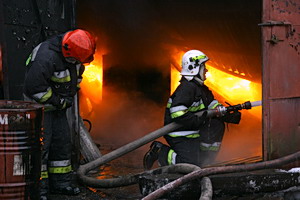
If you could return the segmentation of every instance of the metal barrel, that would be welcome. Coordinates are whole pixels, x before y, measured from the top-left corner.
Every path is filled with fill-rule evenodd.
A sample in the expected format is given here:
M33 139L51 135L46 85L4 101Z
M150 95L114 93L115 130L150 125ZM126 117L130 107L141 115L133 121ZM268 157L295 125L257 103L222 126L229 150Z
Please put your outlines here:
M11 199L17 200L21 199L30 200L39 199L39 185L41 161L41 147L43 116L44 111L42 106L32 102L0 100L0 199L6 200Z

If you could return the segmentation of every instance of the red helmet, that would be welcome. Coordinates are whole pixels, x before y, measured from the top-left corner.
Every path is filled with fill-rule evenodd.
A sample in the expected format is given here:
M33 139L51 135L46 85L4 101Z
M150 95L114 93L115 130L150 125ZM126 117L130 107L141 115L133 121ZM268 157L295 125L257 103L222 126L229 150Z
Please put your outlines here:
M93 61L94 59L93 54L94 56L96 45L95 38L88 32L84 30L78 29L76 29L76 30L68 32L65 34L62 40L62 52L64 57L67 58L74 58L82 63L88 63Z

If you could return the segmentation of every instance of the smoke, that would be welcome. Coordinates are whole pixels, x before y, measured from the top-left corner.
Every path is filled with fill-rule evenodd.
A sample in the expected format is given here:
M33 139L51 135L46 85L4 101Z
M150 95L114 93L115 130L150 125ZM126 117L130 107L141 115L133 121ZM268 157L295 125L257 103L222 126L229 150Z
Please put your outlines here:
M122 67L131 68L141 65L151 65L155 67L160 63L168 59L168 53L162 47L162 45L169 36L164 27L160 19L158 14L148 2L143 0L127 1L115 1L108 0L104 1L100 1L78 2L80 9L78 9L78 24L96 33L99 37L97 45L100 48L105 45L112 57L114 57L114 61L112 65L122 64Z
M85 97L81 96L80 100L81 114L82 118L90 120L92 123L92 129L91 133L95 142L99 144L111 144L115 147L119 147L135 140L163 126L163 115L165 107L158 104L151 100L145 98L142 93L135 91L130 92L128 91L125 92L113 87L105 87L104 89L103 100L98 104L92 103L93 108L91 112L87 112L87 107Z
M239 125L232 124L228 124L228 126L226 129L219 154L217 158L217 162L229 161L230 160L235 161L241 159L250 158L260 156L262 156L262 134L261 111L261 106L256 108L251 108L253 109L248 111L244 110L240 112L242 112L242 117ZM256 114L259 113L259 116Z
M94 140L101 145L110 145L114 148L117 148L135 140L163 126L163 121L164 111L169 91L169 54L168 49L164 48L165 38L169 37L157 14L149 4L148 1L115 1L111 0L95 1L78 1L78 26L91 31L97 36L97 51L104 49L106 53L103 59L104 67L104 78L103 99L101 103L93 105L93 111L90 113L86 113L85 97L81 97L81 108L83 117L92 121L93 127L91 133ZM149 145L145 145L141 151L134 151L140 154L145 154Z
M222 70L226 67L230 67L246 74L245 78L249 78L256 81L261 79L260 46L260 29L257 25L261 18L261 0L249 1L234 0L229 2L220 1L206 1L189 0L183 1L155 0L151 1L143 0L133 0L129 1L117 0L77 0L78 10L78 27L87 29L97 35L97 51L105 51L108 56L104 60L104 77L103 100L99 105L94 104L92 113L83 113L83 117L91 120L93 124L92 135L99 144L112 143L116 146L123 145L136 139L162 126L165 105L169 91L165 84L170 84L167 75L169 71L169 58L177 50L197 49L205 51L214 63L219 63ZM246 116L238 126L229 125L229 132L225 133L224 144L220 153L220 160L229 159L245 155L252 155L252 145L261 132L259 121L255 120L253 125L249 121ZM81 101L83 111L86 106L82 96ZM143 74L150 74L150 76L143 76ZM163 95L155 95L159 93Z
M160 62L167 63L174 49L185 51L191 49L198 49L204 52L210 57L212 61L218 64L219 69L227 71L229 70L244 73L246 79L260 83L261 77L260 27L256 25L261 21L261 0L246 1L234 0L227 2L220 0L212 1L206 0L200 1L196 0L178 1L174 1L164 0L160 1L136 0L127 1L117 0L91 0L89 1L77 0L78 10L78 17L77 21L79 26L94 32L99 38L97 43L98 49L105 48L114 59L113 65L120 65L120 67L133 69L138 68L142 65L150 65L154 68L161 67Z

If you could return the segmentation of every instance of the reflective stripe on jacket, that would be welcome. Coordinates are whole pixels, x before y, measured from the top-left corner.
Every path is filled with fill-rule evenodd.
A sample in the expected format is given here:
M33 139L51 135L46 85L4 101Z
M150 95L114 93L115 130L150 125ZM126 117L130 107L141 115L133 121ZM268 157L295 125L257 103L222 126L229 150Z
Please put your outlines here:
M183 137L195 138L201 136L201 130L199 133L200 126L207 126L207 124L204 125L199 122L199 117L194 114L200 110L207 109L212 109L219 105L220 105L218 101L214 99L213 93L209 90L207 86L201 84L194 79L188 82L183 76L180 81L181 83L174 92L171 96L168 101L166 110L165 115L165 125L172 122L176 122L181 124L184 126L177 130L168 134L169 136L174 137L185 136Z
M27 70L24 85L24 94L30 98L35 100L36 102L44 104L59 105L62 97L73 97L79 89L79 85L82 79L82 75L84 70L84 66L80 64L73 64L66 62L62 54L61 49L61 40L63 35L59 35L52 38L38 45L32 52L26 62Z

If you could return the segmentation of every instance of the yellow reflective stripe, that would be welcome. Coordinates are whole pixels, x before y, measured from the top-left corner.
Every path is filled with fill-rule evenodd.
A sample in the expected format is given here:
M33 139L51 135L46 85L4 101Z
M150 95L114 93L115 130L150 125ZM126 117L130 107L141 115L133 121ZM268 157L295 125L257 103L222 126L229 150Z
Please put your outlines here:
M200 55L198 56L192 57L193 61L194 61L206 58L206 56L204 55Z
M183 137L192 138L196 138L200 137L200 134L198 133L194 133L196 134L185 135L181 135L171 134L167 134L171 137Z
M220 147L216 146L204 147L206 146L200 146L200 149L203 151L218 151Z
M77 88L81 88L79 83L78 85L77 83Z
M32 58L32 52L27 59L26 62L26 66L29 64Z
M48 178L48 172L46 171L42 171L41 174L41 178L43 179Z
M167 103L167 108L170 108L171 107L171 103Z
M188 112L187 110L185 111L178 111L171 114L171 118L173 118L173 119L181 116Z
M210 108L211 109L213 109L220 105L223 105L221 103L217 103Z
M50 88L39 100L39 102L44 102L48 100L48 98L49 100L52 95L52 89Z
M205 108L205 105L203 104L200 105L195 107L194 106L190 107L189 108L188 110L192 112L194 112Z
M71 77L69 76L64 77L62 78L58 78L54 76L52 76L51 79L53 82L60 82L58 83L70 82L71 81Z
M49 167L48 169L49 173L53 173L57 174L58 173L68 173L72 171L72 167L70 164L69 166L63 167Z
M196 138L200 137L200 134L193 134L189 135L185 136L185 137L190 138Z
M171 165L172 163L172 155L174 152L174 150L170 149L168 153L168 164Z

